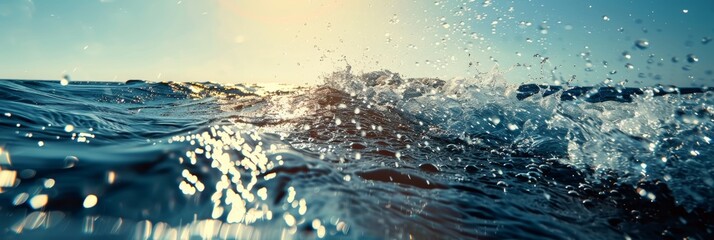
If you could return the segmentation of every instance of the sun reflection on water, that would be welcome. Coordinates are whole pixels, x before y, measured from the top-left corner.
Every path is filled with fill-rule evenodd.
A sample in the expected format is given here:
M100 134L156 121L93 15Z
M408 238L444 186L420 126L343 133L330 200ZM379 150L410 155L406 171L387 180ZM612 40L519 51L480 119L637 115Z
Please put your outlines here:
M292 159L286 159L284 153L293 154L290 146L271 135L267 140L264 133L253 130L246 130L237 125L217 125L202 131L176 135L164 141L176 147L179 168L175 188L192 204L202 204L206 199L208 209L200 208L193 209L193 219L183 220L178 224L171 219L152 218L152 210L142 210L140 218L129 217L136 213L105 214L108 208L120 205L109 186L121 186L131 180L132 176L114 169L103 170L100 176L104 190L87 190L72 204L62 197L68 183L63 178L49 177L39 177L37 171L29 169L11 170L9 153L0 149L0 188L16 188L10 200L17 210L10 230L18 234L28 233L41 229L56 230L59 225L76 227L86 236L95 235L132 236L137 239L244 239L248 238L287 239L295 238L303 227L313 227L307 234L319 238L337 234L346 234L349 228L346 222L340 219L324 220L308 215L309 203L295 186L285 185L281 170L276 169ZM57 211L57 205L75 204L79 206L78 212ZM21 181L23 188L17 188ZM63 169L70 171L73 167Z
M213 234L212 237L224 238L226 232L257 231L249 226L258 222L274 221L275 207L281 203L271 203L272 199L279 198L276 192L271 192L271 188L259 184L273 179L277 176L277 172L270 172L274 167L283 165L283 157L277 152L286 147L273 144L267 145L259 132L242 132L235 127L227 126L212 126L210 130L199 133L175 136L170 139L168 143L189 143L191 147L180 160L186 167L181 173L182 179L178 186L182 193L188 196L196 195L205 191L210 191L210 199L213 205L211 213L212 220L201 220L197 228L203 237ZM307 201L303 198L299 198L299 194L293 186L287 186L283 207L277 211L282 217L276 220L284 222L285 227L281 232L281 236L289 238L297 232L297 225L309 221L303 218L308 209ZM206 186L199 173L194 173L191 167L203 162L219 172L220 176L213 186ZM324 237L324 225L316 229L319 237ZM342 228L346 229L345 223L341 222Z

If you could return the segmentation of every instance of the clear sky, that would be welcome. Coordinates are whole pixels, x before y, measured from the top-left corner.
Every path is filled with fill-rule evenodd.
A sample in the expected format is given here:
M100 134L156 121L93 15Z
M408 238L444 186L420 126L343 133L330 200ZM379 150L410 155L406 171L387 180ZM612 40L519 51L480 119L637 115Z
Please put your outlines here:
M508 81L515 83L530 82L546 83L573 78L576 85L593 85L611 79L613 84L626 80L632 86L657 84L698 85L714 85L714 43L709 42L714 35L714 1L606 0L579 1L567 0L451 0L447 1L419 0L255 0L82 0L66 1L44 0L1 0L0 5L0 78L29 79L58 79L67 73L75 80L112 80L143 79L155 81L208 81L228 83L276 82L298 84L319 82L321 76L343 68L347 63L362 71L388 69L410 77L471 77L480 72L489 71L497 65ZM650 44L644 48L635 46L638 39ZM696 57L696 62L687 62L689 53Z

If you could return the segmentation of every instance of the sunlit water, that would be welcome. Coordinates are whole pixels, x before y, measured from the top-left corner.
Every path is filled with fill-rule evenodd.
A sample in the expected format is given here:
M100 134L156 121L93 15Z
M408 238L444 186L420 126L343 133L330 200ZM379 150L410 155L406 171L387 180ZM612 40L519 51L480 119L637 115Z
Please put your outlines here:
M345 71L332 74L323 85L301 88L221 85L206 83L153 83L149 82L105 83L6 80L0 82L0 228L5 239L46 239L54 236L153 239L244 239L248 238L409 239L509 238L526 239L650 239L667 238L712 239L714 164L711 144L713 95L705 89L647 88L639 89L585 88L522 86L504 84L496 73L466 80L404 79L389 71L355 74Z

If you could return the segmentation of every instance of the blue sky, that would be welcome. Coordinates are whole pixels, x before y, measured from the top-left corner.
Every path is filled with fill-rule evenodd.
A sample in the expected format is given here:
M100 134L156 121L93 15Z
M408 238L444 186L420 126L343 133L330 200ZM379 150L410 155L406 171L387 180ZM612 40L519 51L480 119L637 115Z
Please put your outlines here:
M410 77L468 77L498 67L508 81L514 83L531 82L546 83L573 78L576 85L590 85L606 82L613 84L627 80L627 86L642 86L658 84L695 85L713 85L714 43L706 43L714 34L714 1L601 0L595 1L546 0L540 1L465 0L459 1L300 0L284 1L276 0L254 1L228 0L87 0L65 1L39 0L2 0L0 7L0 78L57 79L66 74L78 80L111 80L144 79L154 81L275 82L298 84L318 82L321 76L344 67L347 62L359 70L389 69ZM634 46L637 40L646 40L650 45L643 50ZM697 55L698 61L693 63L686 61L689 54Z

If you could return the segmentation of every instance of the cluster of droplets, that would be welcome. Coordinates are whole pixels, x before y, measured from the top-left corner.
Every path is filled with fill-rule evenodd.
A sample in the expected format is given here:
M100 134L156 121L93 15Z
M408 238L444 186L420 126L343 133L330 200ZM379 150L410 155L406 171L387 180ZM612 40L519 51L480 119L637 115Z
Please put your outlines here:
M690 187L697 184L686 183L690 178L678 176L683 172L689 172L691 164L702 164L700 158L707 155L711 140L712 110L709 94L698 93L694 95L654 97L663 93L676 93L680 89L664 87L643 89L644 93L640 96L634 96L631 103L614 102L586 103L578 100L565 102L560 100L560 93L547 97L536 96L520 101L513 99L514 87L503 83L496 71L491 78L448 80L436 85L429 85L425 79L400 79L399 84L372 85L372 79L397 79L394 73L383 71L358 76L342 73L333 76L328 85L345 91L355 97L378 105L389 106L423 127L427 134L435 136L458 137L469 144L486 146L502 150L508 155L513 150L560 158L563 163L570 164L578 168L594 170L596 180L600 173L614 170L623 175L621 181L631 183L643 180L659 179L677 186L675 192L683 199L694 196L687 204L700 205L706 194ZM611 80L603 82L604 90L622 93L625 89L622 83L614 84ZM714 181L705 172L693 173L708 186L714 185ZM592 88L581 97L585 99L601 94L601 88ZM696 131L696 136L687 136L687 131ZM653 196L645 192L644 197Z
M413 61L416 66L425 66L438 71L448 69L466 67L466 73L478 73L470 67L479 67L480 63L476 56L492 51L492 44L488 39L488 35L495 35L502 36L506 33L497 31L503 23L512 21L517 13L512 5L502 10L491 1L484 1L479 3L464 0L457 2L434 1L434 9L424 9L425 14L435 11L445 13L436 17L432 16L414 19L423 29L423 36L429 36L416 39L407 37L407 42L402 45L394 42L396 36L390 33L385 34L386 43L396 48L406 45L409 50L428 49L436 49L437 54L433 54L427 59L418 59ZM388 19L389 24L414 24L402 22L397 14ZM490 29L490 33L480 31L482 23ZM400 36L400 42L405 40ZM432 45L421 48L425 45ZM492 61L498 62L493 58Z
M539 19L522 19L525 14L518 8L519 4L498 3L490 1L469 1L456 2L438 1L433 2L436 9L429 9L428 12L438 11L442 16L425 18L419 23L426 23L425 35L433 35L434 45L441 48L434 58L414 61L415 65L432 67L439 70L465 65L467 75L480 74L479 68L486 60L493 63L484 65L489 67L496 63L509 62L511 69L524 68L526 76L515 75L519 77L528 77L533 81L559 84L580 80L580 85L598 83L600 78L610 79L614 82L650 86L662 81L670 81L674 82L687 80L686 84L695 84L691 80L703 80L706 76L697 76L697 71L703 67L693 65L701 60L695 53L687 53L672 58L685 58L684 64L667 64L663 56L671 54L660 46L677 43L652 42L645 37L649 32L643 19L634 19L634 24L643 25L641 34L625 30L631 27L624 22L631 18L618 18L608 15L601 15L602 23L605 27L602 33L609 34L612 26L622 36L612 40L612 44L630 46L635 52L631 53L616 66L604 64L600 66L594 62L615 62L617 56L607 52L598 52L593 55L602 59L595 59L591 56L585 57L585 69L578 68L576 63L571 70L567 57L550 53L559 38L574 38L573 34L599 35L591 25L575 26L568 23L576 20L563 20L555 21L547 15ZM525 40L514 58L500 54L503 50L496 41L509 40L515 37ZM523 52L530 53L524 55L548 55L530 59L522 58ZM700 41L704 46L711 41L711 37L704 36ZM541 72L532 72L532 67L540 65ZM684 72L672 72L671 67L678 68ZM704 69L707 74L711 76L712 70ZM685 46L691 50L691 43L687 42ZM584 49L594 47L585 44ZM662 40L657 37L651 37L656 41ZM464 54L453 54L462 50ZM409 46L419 45L411 42ZM686 79L678 79L686 75ZM547 6L542 3L539 7Z

